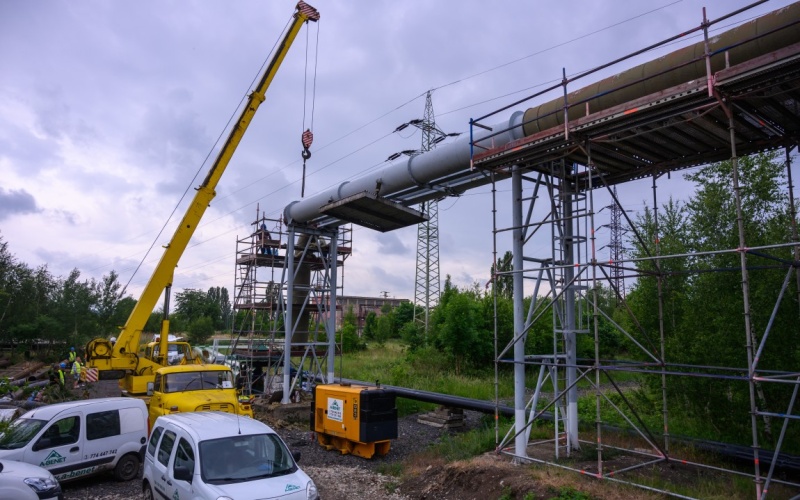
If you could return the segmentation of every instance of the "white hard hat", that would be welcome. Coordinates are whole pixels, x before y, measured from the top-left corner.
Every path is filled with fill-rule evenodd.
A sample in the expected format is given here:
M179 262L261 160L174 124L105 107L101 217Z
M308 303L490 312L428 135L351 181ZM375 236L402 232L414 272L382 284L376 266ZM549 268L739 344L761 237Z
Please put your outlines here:
M111 342L116 342L117 339L115 339L117 338L112 336L110 339Z

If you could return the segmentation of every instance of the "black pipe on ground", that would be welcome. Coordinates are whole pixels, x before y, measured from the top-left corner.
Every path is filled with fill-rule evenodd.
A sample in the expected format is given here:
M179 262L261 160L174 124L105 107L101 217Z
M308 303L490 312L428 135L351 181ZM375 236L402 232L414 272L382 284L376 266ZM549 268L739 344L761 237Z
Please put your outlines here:
M337 379L339 383L357 385L363 385L367 386L380 385L381 388L393 390L400 397L419 401L475 411L482 413L494 415L497 407L498 414L507 417L513 417L515 411L513 407L502 405L496 406L492 402L438 393L376 383L372 383L350 379ZM543 412L539 418L549 421L553 418L551 412Z

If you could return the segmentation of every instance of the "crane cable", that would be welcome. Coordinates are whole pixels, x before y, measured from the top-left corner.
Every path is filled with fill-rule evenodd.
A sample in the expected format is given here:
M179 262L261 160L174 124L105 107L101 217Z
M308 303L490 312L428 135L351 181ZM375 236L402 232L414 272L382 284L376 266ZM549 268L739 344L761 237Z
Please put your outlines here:
M301 190L301 198L304 198L306 170L306 161L311 158L311 153L309 149L313 141L313 126L315 103L315 98L318 54L319 38L319 23L317 23L317 36L314 57L314 72L312 82L311 102L310 123L309 128L306 128L306 107L308 99L307 95L308 85L307 81L308 73L309 30L306 31L306 51L304 76L303 111L303 127L305 130L301 135L301 141L303 148L301 155L303 162Z

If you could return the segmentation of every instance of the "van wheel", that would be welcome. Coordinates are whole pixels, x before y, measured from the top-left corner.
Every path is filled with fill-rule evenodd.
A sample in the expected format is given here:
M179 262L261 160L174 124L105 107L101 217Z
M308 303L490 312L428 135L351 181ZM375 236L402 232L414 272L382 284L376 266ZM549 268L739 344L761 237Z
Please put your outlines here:
M149 483L145 482L143 486L143 496L144 500L154 500L154 497L152 489Z
M119 481L129 481L137 477L139 470L139 460L137 456L132 454L127 454L120 458L114 470L114 476Z

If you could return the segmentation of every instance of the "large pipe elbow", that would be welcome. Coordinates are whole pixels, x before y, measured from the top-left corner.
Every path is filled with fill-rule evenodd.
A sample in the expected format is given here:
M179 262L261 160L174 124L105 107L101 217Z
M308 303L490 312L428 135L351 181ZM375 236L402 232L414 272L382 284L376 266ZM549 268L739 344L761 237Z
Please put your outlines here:
M451 142L445 143L430 151L417 155L399 159L384 167L376 173L368 174L354 180L345 182L305 199L292 201L284 208L284 217L287 223L305 223L321 215L320 210L323 206L366 191L386 198L402 190L435 184L439 180L470 169L470 138L465 134ZM508 120L492 127L493 133L481 129L476 132L475 143L486 148L492 148L504 145L523 136L522 120L524 115L523 111L515 111Z

